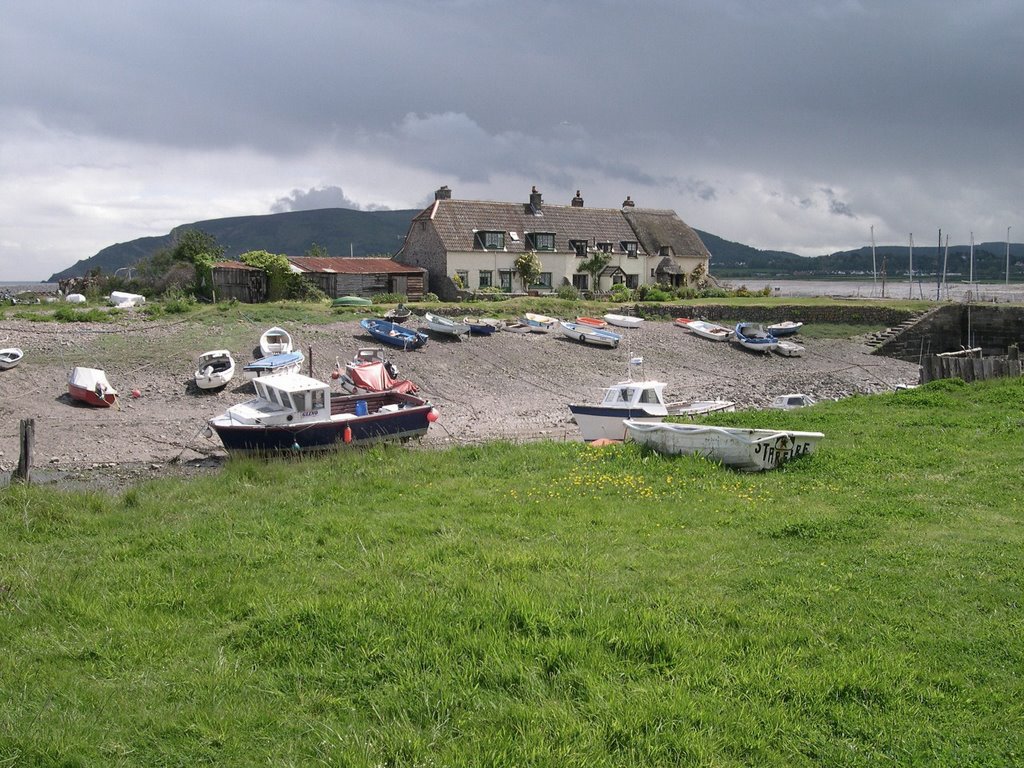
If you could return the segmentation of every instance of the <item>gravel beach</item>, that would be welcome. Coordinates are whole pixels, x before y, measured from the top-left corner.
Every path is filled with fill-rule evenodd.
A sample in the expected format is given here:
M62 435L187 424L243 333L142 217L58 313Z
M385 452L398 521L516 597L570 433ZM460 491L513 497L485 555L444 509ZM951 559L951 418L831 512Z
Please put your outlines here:
M387 351L402 377L414 380L442 414L421 444L428 447L482 442L493 438L579 440L567 403L596 401L605 386L626 378L630 358L642 357L643 367L632 374L667 382L666 397L673 401L719 398L735 401L738 408L763 408L777 394L802 391L820 400L892 390L898 384L917 383L918 365L871 354L860 340L800 340L807 352L800 358L757 355L731 344L703 340L669 322L646 322L636 329L622 329L623 341L617 349L594 348L555 334L499 333L460 340L435 337L419 351ZM19 420L35 418L33 481L94 484L103 477L114 477L107 485L119 486L151 476L203 472L220 465L226 455L218 439L203 436L206 420L254 393L239 371L230 385L219 393L200 393L192 382L195 360L201 352L224 345L189 321L153 321L130 315L114 324L63 324L0 320L0 346L19 346L26 354L20 366L0 373L4 393L0 400L0 484L18 463ZM359 347L377 346L354 320L329 324L288 326L298 349L312 353L314 376L327 380L336 360L350 360ZM76 365L103 368L121 395L118 408L95 409L75 404L67 395L67 377ZM262 329L254 326L249 347L231 350L240 366L249 361Z

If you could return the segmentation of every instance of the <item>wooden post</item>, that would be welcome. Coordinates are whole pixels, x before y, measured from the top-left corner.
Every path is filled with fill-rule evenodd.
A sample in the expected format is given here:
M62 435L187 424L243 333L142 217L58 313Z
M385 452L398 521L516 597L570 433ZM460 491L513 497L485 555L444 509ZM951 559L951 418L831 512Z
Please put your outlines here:
M311 345L308 348L308 375L313 378L313 349Z
M31 482L30 478L34 443L34 431L35 423L34 419L21 419L19 428L20 448L19 463L12 476L12 480L27 484Z

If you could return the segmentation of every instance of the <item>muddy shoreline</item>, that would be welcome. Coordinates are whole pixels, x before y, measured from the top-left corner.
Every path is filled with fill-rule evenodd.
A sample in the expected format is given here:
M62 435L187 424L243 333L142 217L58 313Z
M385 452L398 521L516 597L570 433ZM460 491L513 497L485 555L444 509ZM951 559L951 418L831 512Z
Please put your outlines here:
M0 320L0 345L22 347L26 357L18 367L0 373L0 486L17 464L19 420L34 418L36 434L33 483L72 487L120 488L153 478L217 472L227 455L217 439L203 436L208 419L252 395L252 386L239 375L220 393L200 393L192 381L194 361L203 351L227 345L240 365L250 360L263 327L234 329L234 336L245 340L234 345L190 321L152 321L130 313L115 324L63 324ZM428 448L493 440L579 439L566 404L596 401L604 387L626 377L629 359L643 357L642 376L667 382L666 397L674 401L719 398L735 401L739 408L765 407L776 394L801 391L822 400L891 390L898 384L917 383L917 365L872 355L860 339L801 340L807 351L801 359L756 355L732 345L700 339L668 322L647 322L635 329L625 329L618 349L594 348L554 334L503 333L461 341L435 337L419 351L387 351L402 376L416 382L442 415L420 444ZM336 360L349 360L360 347L377 346L353 320L320 325L286 325L298 348L313 355L313 376L327 380ZM75 365L103 368L121 396L117 409L95 409L75 404L67 394L67 376Z

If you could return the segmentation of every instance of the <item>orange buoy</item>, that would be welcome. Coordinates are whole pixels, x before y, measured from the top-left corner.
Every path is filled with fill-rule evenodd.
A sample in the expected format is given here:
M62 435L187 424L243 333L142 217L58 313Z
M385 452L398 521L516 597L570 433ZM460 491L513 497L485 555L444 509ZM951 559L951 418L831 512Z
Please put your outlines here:
M345 444L350 444L352 440L352 432L350 427L346 426L343 433L343 440Z
M439 413L436 409L432 408L427 414L427 418L428 422L432 423L437 421L439 417Z

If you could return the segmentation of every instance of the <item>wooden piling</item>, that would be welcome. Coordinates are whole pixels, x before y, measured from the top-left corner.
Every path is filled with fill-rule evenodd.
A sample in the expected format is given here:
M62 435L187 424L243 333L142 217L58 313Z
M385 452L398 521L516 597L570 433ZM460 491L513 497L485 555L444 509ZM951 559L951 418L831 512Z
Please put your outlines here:
M12 481L16 481L30 484L31 478L32 457L34 445L35 420L32 418L20 420L19 431L20 450L18 466L12 474Z

